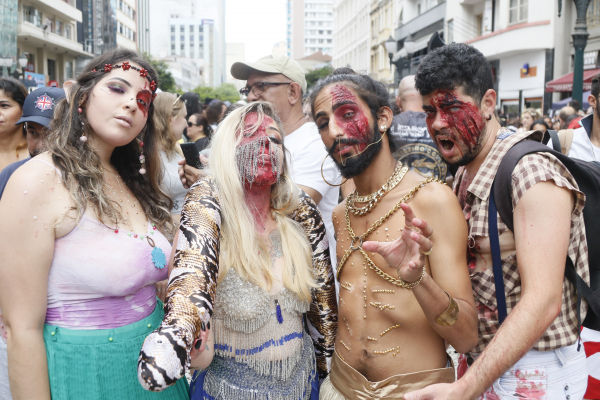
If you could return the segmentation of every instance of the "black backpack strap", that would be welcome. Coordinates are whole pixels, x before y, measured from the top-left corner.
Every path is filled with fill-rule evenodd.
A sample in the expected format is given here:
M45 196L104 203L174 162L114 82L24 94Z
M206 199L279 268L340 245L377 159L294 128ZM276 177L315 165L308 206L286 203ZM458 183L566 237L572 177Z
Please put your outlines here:
M543 144L547 144L551 139L552 143L552 147L555 151L562 152L562 150L560 142L560 138L556 130L547 130L542 141Z
M494 280L496 293L497 307L498 317L501 325L507 316L507 310L504 285L502 267L502 261L501 257L497 223L497 210L493 194L494 192L494 185L493 183L489 198L489 209L488 221L489 237L492 256Z
M498 213L509 230L514 232L512 198L512 173L521 158L531 153L546 152L555 156L568 168L575 162L559 151L553 151L541 143L530 140L525 140L514 145L506 154L500 164L490 194L490 204L493 197L497 206ZM593 291L577 273L574 267L572 260L567 256L565 268L565 275L570 282L576 287L577 297L577 315L579 327L581 323L580 306L582 297L586 299L591 308L595 309L600 300L600 292L595 297Z

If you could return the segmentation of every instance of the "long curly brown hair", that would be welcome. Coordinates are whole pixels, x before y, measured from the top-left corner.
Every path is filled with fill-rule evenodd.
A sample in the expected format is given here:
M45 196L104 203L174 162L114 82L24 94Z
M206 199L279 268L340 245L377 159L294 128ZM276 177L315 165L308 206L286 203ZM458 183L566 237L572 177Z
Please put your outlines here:
M158 74L149 62L140 56L137 52L125 49L117 49L92 59L73 85L67 100L62 100L56 108L52 124L53 128L47 139L47 145L54 163L61 173L64 184L76 204L73 208L80 219L90 202L101 222L114 228L122 219L119 205L108 197L103 191L104 181L100 158L88 143L79 139L82 135L91 136L95 135L87 120L86 112L78 113L78 107L83 109L97 83L106 75L102 70L105 64L115 65L127 61L134 63L147 70L149 79L158 83ZM146 124L136 139L126 145L115 148L110 160L125 184L136 197L148 219L154 223L160 231L171 237L174 228L170 212L172 201L161 189L159 184L162 172L159 155L159 147L153 121L154 105L150 104L148 112L148 116ZM141 149L139 142L143 140L146 175L139 174Z

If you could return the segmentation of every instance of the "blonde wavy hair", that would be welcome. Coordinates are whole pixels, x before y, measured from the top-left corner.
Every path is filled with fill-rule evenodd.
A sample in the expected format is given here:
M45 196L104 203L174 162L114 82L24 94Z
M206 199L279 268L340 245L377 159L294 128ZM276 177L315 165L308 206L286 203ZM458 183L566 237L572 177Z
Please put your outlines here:
M176 120L184 111L184 103L180 96L172 93L162 92L157 94L154 100L154 117L153 117L159 148L166 153L169 162L175 153L182 154L177 144L177 140L171 126L171 118Z
M245 199L244 185L236 159L236 151L243 138L241 131L255 133L266 115L275 121L280 132L284 131L271 103L255 102L232 111L220 124L212 139L211 146L209 174L213 176L219 193L222 214L220 268L219 281L225 277L229 268L234 268L241 277L261 287L266 283L269 291L276 279L271 270L271 262L266 243L258 233L254 219ZM299 188L291 181L292 193L287 180L282 176L271 188L271 212L281 236L284 260L283 285L304 300L310 301L312 288L316 287L312 266L312 253L307 237L299 223L289 217L299 204ZM244 120L249 113L257 113L259 118L251 129L244 129ZM282 143L283 155L283 172L289 179L290 175L285 159L285 148ZM292 195L290 205L281 211L273 210L284 208Z

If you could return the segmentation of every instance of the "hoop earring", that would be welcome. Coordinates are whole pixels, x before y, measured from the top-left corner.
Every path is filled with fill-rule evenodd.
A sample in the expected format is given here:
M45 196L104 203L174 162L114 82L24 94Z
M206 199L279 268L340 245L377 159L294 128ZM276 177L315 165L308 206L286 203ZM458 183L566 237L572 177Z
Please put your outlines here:
M284 174L281 175L288 181L290 189L290 197L288 202L283 208L279 209L277 209L273 207L271 208L275 211L280 212L286 209L287 209L291 202L293 195L293 188L291 180Z
M321 165L321 173L323 181L330 186L334 187L338 187L342 185L347 182L348 179L337 185L331 184L325 179L323 172L323 166L325 161L329 156L329 152L324 159Z

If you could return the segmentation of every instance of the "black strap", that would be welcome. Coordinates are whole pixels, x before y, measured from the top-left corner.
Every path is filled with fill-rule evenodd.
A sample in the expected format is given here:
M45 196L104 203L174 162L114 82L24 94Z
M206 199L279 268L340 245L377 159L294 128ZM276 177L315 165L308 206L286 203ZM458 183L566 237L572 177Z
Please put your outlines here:
M547 130L547 134L548 134L552 141L552 146L555 151L562 152L559 135L558 135L557 131L553 130ZM545 145L548 142L544 142Z
M499 240L497 222L497 210L494 197L494 184L492 184L489 198L488 221L490 246L492 255L493 269L495 288L496 292L497 308L499 322L501 325L507 316L507 310L502 269L502 263Z

